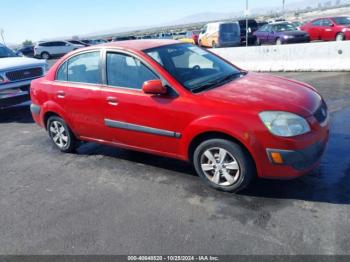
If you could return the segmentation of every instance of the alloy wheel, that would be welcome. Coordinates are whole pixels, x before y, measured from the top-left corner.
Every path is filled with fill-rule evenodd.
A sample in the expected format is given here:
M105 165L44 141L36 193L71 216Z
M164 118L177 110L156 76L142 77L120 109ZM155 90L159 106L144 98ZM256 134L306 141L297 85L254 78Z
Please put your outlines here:
M49 129L50 135L54 143L61 149L62 149L66 148L69 143L69 137L68 132L62 123L58 121L51 121Z
M235 157L226 150L222 148L212 148L207 150L202 154L200 162L202 171L211 182L217 185L226 187L234 185L238 181L240 177L241 172L240 167Z

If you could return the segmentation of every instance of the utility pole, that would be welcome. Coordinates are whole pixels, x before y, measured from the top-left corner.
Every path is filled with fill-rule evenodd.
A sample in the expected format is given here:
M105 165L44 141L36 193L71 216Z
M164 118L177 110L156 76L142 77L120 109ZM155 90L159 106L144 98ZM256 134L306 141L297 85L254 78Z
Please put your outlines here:
M4 31L1 27L0 30L0 32L2 40L4 45L7 45L5 44L4 35Z
M249 7L249 0L246 0L246 12L245 10L246 18L246 46L248 46L248 23Z
M285 13L285 0L282 0L283 4L283 16Z

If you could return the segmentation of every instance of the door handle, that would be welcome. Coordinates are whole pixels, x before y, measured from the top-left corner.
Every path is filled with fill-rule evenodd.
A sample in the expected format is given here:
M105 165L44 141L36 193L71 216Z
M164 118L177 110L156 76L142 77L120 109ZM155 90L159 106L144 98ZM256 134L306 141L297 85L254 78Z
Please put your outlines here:
M107 101L109 105L116 106L118 105L118 100L114 97L107 97Z
M57 91L57 97L62 99L65 98L65 92L63 91Z

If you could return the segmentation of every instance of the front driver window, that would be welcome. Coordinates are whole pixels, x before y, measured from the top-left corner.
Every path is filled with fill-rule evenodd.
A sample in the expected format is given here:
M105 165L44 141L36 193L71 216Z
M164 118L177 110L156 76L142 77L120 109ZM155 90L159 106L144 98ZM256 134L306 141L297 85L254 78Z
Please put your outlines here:
M111 86L118 87L122 87L136 89L142 89L143 83L150 80L159 79L154 73L139 60L131 56L115 53L107 53L107 84Z

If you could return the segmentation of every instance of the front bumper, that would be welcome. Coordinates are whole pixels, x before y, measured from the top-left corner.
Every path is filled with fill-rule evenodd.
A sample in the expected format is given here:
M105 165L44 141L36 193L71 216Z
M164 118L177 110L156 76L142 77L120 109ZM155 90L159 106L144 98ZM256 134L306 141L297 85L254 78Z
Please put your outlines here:
M320 141L304 149L300 150L289 150L271 149L267 149L267 154L271 164L274 165L278 165L287 166L291 167L297 171L301 171L306 170L316 165L320 160L326 148L327 141ZM272 156L275 153L280 154L283 164L275 162Z
M318 166L325 151L330 135L330 118L329 113L327 117L321 124L314 115L307 118L312 131L303 135L291 138L283 138L277 137L269 133L268 135L262 133L258 133L256 143L254 144L255 156L259 177L275 179L293 179L307 174Z
M283 43L288 44L304 43L306 43L310 42L310 38L308 37L297 37L293 38L286 38L288 39L282 38Z
M30 81L26 81L22 82L3 85L0 86L0 108L11 107L9 106L17 105L30 100Z

